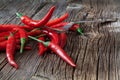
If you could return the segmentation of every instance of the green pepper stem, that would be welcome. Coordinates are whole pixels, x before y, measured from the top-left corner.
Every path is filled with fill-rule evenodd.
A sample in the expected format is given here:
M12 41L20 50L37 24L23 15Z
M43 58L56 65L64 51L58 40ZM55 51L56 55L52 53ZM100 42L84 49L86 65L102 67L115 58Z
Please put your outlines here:
M5 36L6 41L8 38L8 36Z
M23 51L26 40L25 38L21 38L21 44L20 53L24 52Z
M49 41L45 42L34 37L30 36L28 36L28 37L41 43L45 45L44 46L48 47L48 46L50 42Z
M14 36L15 35L11 32L10 31L10 36Z
M23 16L22 13L18 13L17 11L16 15L20 18Z
M83 35L82 29L80 28L78 28L77 31L79 33L82 35Z

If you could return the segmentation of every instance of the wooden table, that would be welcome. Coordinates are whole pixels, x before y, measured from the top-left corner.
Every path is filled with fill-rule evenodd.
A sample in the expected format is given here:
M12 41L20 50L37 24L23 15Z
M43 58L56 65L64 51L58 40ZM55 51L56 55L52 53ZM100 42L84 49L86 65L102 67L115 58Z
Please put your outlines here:
M42 56L38 56L38 54L37 43L33 42L29 43L29 45L31 45L33 49L30 51L26 51L25 50L23 54L21 54L17 51L15 55L15 60L18 64L19 65L19 69L17 70L8 64L5 52L0 52L0 80L120 80L120 53L119 55L120 49L120 40L119 36L120 30L120 24L119 19L117 22L107 23L102 24L98 23L87 23L81 24L81 28L83 29L84 33L84 35L79 35L73 32L69 32L67 33L68 37L67 39L67 43L64 49L67 52L77 65L77 67L73 68L67 64L60 58L55 54L46 53ZM117 0L116 1L112 0L86 0L75 2L75 1L63 4L60 4L56 2L52 3L48 2L36 2L34 3L26 1L21 1L17 0L16 2L14 1L9 3L9 2L0 5L0 22L1 24L12 23L17 24L21 24L20 19L16 17L15 13L20 12L34 19L40 19L45 15L52 5L56 5L57 7L54 13L52 18L55 18L60 16L66 12L69 12L69 18L65 21L68 21L89 20L89 19L93 20L101 18L108 18L119 17L120 8ZM75 6L73 7L70 6Z

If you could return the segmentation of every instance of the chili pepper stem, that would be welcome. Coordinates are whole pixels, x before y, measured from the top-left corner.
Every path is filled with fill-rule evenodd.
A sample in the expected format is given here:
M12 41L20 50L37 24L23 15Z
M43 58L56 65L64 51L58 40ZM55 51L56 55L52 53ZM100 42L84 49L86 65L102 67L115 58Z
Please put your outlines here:
M14 36L15 35L11 32L10 31L10 36Z
M83 34L83 33L80 27L79 29L78 27L77 32L80 33L82 36Z
M23 15L22 14L17 12L17 14L16 12L17 17L21 18Z
M49 45L49 41L45 42L34 37L30 36L27 36L30 38L37 41L42 43L47 47Z
M8 38L8 36L5 36L6 41Z
M21 38L21 44L20 53L24 52L23 51L26 40L25 38Z

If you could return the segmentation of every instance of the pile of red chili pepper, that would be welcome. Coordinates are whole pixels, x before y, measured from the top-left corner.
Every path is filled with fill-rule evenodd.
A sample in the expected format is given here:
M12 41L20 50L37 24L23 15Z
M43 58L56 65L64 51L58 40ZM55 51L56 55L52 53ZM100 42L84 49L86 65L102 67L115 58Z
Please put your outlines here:
M16 15L20 18L22 23L24 23L24 25L10 24L0 24L0 51L6 51L7 59L10 65L11 65L17 69L18 68L18 64L15 62L14 58L14 54L16 50L20 50L20 53L23 53L24 50L30 50L31 48L31 47L26 45L28 41L35 40L38 42L38 47L39 51L38 53L40 56L44 54L45 52L46 51L51 50L51 52L56 54L60 57L66 62L72 66L75 67L76 65L66 52L63 49L66 43L67 36L65 31L61 32L63 31L58 32L60 31L58 30L64 30L65 26L66 25L70 23L68 22L64 22L64 20L68 17L68 13L66 13L60 17L51 20L52 15L55 9L55 6L52 6L46 15L40 20L34 20L27 16L25 16L19 13L16 13ZM78 24L73 24L72 26L68 28L68 31L72 31L81 33L82 35L81 29L80 29Z

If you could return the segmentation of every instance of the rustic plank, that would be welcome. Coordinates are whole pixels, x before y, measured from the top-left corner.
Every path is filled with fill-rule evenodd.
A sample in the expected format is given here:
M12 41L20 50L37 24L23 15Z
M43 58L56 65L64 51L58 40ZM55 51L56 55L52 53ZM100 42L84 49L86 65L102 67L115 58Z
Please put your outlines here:
M115 39L116 34L114 34L114 31L112 32L109 30L114 30L114 24L115 23L111 23L111 24L108 25L108 24L101 27L101 29L99 28L100 33L102 31L103 34L104 32L105 37L108 39L106 43L107 43L107 47L103 49L106 51L106 54L103 54L99 57L102 59L99 59L99 66L98 70L99 74L98 75L98 79L103 80L104 79L108 80L106 79L113 80L117 80L118 79L116 73L117 75L116 69L117 71L116 58L117 60L116 55L117 54L115 50L115 46L118 45L115 41L116 41L116 37ZM111 18L113 14L114 16L113 12L114 14L114 10L115 12L116 10L114 7L113 5L111 10L111 7L108 8L104 10L102 13L102 16L108 15L106 16L109 17L111 16ZM101 74L101 73L103 73L102 77ZM102 64L105 66L100 65ZM106 10L108 11L106 12L105 10ZM119 23L118 21L117 23ZM105 55L105 59L104 57Z
M24 3L20 2L19 4L16 2L11 3L13 4L8 4L7 6L2 9L1 9L0 13L1 11L0 15L1 17L0 23L2 24L6 22L7 22L15 17L15 14L20 7L19 6L23 5L21 4L26 5L25 1ZM17 5L18 5L18 6L17 7ZM16 7L15 8L15 6L16 6Z
M88 23L82 24L80 25L84 31L84 35L77 35L76 33L70 32L67 33L68 37L66 47L64 48L65 50L75 62L78 66L75 68L73 68L66 63L56 55L48 52L46 52L43 56L39 57L37 54L37 47L36 49L37 44L34 42L29 44L33 46L33 50L29 51L25 51L24 54L19 54L19 52L16 53L15 59L19 65L20 69L17 70L13 68L8 64L4 53L0 53L0 79L5 80L17 80L21 79L24 80L28 79L35 80L119 80L120 72L119 73L120 68L119 66L120 62L119 47L120 40L119 31L119 25L120 23L118 19L118 22L112 23L101 24L95 23ZM84 7L82 9L81 7L77 9L74 8L70 9L66 8L72 4L62 4L54 3L56 4L51 3L44 5L42 5L42 7L38 4L39 5L34 5L30 7L30 3L26 3L21 7L16 7L15 9L18 11L23 12L23 14L26 14L30 16L34 19L41 19L47 12L52 5L56 5L57 7L56 11L54 12L54 16L51 18L55 18L58 17L66 12L66 11L70 13L70 14L69 18L65 21L73 21L84 20L100 18L110 18L114 17L119 16L119 12L120 8L118 5L112 5L115 4L112 0L104 0L106 1L100 0L99 3L95 0L86 0L78 2L83 4L79 4ZM21 24L20 22L13 13L11 13L9 18L6 17L2 22L3 23L12 23ZM11 7L13 5L9 5L2 8L8 9L10 7L12 8L9 9L13 11L11 12L15 12L15 11L13 7ZM17 5L17 2L13 4ZM21 2L20 5L22 4Z

